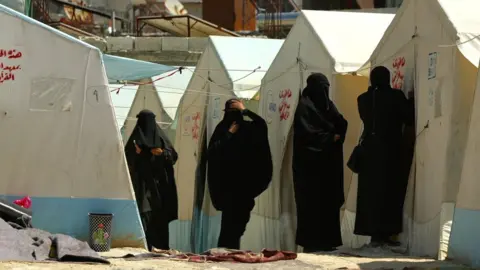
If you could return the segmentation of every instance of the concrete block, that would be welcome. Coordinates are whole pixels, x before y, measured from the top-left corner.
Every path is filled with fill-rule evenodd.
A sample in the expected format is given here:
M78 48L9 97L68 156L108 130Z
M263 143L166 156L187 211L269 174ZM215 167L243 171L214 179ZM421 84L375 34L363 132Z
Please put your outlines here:
M161 37L137 37L135 40L135 46L134 50L137 51L148 51L152 52L161 51L162 49L162 44L163 38Z
M107 37L106 39L108 46L107 50L109 51L107 52L126 51L132 51L134 48L135 37Z
M180 37L163 37L162 46L162 50L165 51L188 51L189 45L188 38Z
M197 63L202 53L175 51L148 52L144 51L143 52L137 51L131 51L127 52L123 51L121 52L113 52L112 55L136 59L149 62L162 64L174 66L196 66Z
M192 52L202 52L204 51L206 47L208 42L208 38L202 37L191 37L187 39L189 43L188 46L188 50Z
M93 46L94 46L101 50L99 51L106 52L107 50L107 42L105 39L97 37L84 36L80 36L79 39Z

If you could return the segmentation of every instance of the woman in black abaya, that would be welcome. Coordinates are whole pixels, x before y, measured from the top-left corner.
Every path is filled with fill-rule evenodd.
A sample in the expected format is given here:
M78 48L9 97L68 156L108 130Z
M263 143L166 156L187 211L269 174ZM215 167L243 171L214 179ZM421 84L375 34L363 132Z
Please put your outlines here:
M390 72L386 67L378 66L373 69L370 76L371 85L366 92L358 96L358 110L364 125L363 140L362 145L364 150L358 179L357 208L354 233L358 235L371 236L372 244L377 245L387 244L396 246L401 244L392 240L391 236L401 233L402 229L403 206L408 182L408 173L411 163L411 156L406 158L403 145L404 138L403 129L405 125L412 125L414 121L414 104L413 99L408 100L401 90L390 88ZM406 165L409 159L410 164Z
M169 231L168 227L170 222L178 218L178 201L173 166L177 160L178 156L170 141L157 124L155 118L155 114L148 110L143 110L137 116L137 123L126 145L125 150L133 187L135 192L137 203L146 235L148 248L150 250L154 247L160 249L169 250Z
M297 244L304 247L304 252L331 251L342 244L340 222L340 209L344 202L343 183L343 145L347 129L348 123L338 111L335 105L329 98L329 82L325 75L318 73L314 73L307 78L307 86L303 91L295 114L294 125L293 176L297 209L297 233L296 240Z
M208 148L208 185L211 198L214 208L222 212L221 229L218 242L218 247L233 249L240 249L240 240L250 219L251 212L255 205L255 198L267 189L272 177L272 161L268 137L267 125L264 119L255 113L247 109L239 99L229 99L225 105L225 112L223 120L218 124L213 133ZM244 116L252 120L245 120Z

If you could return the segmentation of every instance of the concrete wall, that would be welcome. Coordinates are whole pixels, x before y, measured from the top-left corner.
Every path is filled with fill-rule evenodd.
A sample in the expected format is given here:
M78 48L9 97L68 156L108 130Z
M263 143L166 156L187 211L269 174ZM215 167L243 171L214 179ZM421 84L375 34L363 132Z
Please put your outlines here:
M192 38L178 37L107 37L106 39L100 38L84 37L80 37L80 39L99 48L102 52L114 55L163 64L167 65L184 66L195 66L206 46L207 42L207 38L191 37Z

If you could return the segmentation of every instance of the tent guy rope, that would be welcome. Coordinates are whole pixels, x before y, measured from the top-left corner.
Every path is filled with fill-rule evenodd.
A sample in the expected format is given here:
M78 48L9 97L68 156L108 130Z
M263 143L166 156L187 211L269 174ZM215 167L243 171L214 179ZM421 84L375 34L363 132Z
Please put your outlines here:
M154 84L154 82L159 81L168 77L172 76L178 72L181 74L181 73L184 68L185 67L181 67L172 72L167 75L163 76L152 81L147 82L143 83L140 83L130 82L131 85L135 85L139 86L144 85ZM111 91L112 92L116 91L117 94L119 94L120 89L121 89L129 84L124 84L123 86Z

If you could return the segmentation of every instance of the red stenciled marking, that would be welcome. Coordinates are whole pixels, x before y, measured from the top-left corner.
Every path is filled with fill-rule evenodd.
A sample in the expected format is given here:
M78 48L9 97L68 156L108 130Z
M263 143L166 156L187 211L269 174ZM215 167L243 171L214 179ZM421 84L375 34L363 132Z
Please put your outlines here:
M4 49L0 49L0 58L7 57L9 59L15 59L23 57L21 52L14 49L6 50Z
M192 133L192 137L194 140L198 140L199 138L199 123L198 123L200 119L200 112L196 112L193 116L192 118L194 121L193 120Z
M6 81L13 81L15 80L15 76L14 71L19 70L21 69L20 65L7 65L3 63L0 62L0 83L2 83Z
M15 79L15 71L20 70L21 66L17 64L18 65L12 64L8 64L4 62L0 62L0 84L7 81L14 81ZM7 60L10 59L14 60L22 57L22 53L21 52L14 49L0 49L0 58L5 58L5 61L9 61Z
M281 121L286 120L289 118L290 112L290 106L289 102L292 95L292 93L290 89L284 89L286 90L282 90L279 94L279 97L281 100L280 106L279 106L278 110L280 114L280 119Z
M403 67L405 66L406 62L405 57L398 57L393 60L392 67L393 67L392 86L392 87L396 89L402 89L404 81L404 76Z

